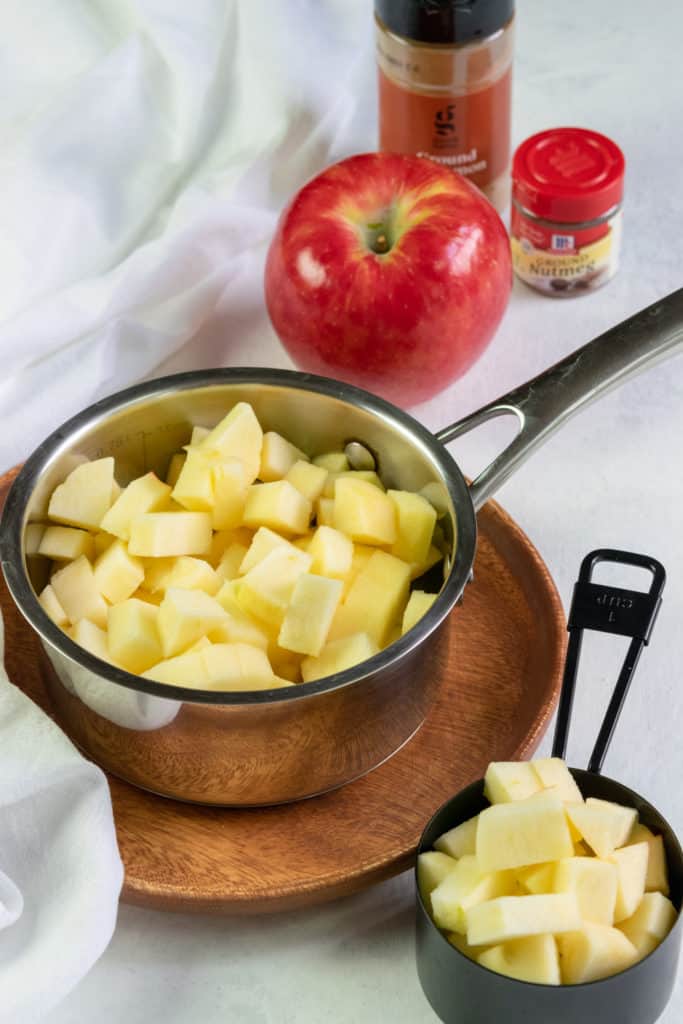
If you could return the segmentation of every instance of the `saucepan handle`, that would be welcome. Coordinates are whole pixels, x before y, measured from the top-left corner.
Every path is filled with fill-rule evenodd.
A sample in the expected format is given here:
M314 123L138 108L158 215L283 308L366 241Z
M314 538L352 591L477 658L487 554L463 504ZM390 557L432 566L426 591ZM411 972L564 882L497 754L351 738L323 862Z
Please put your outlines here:
M518 433L508 447L489 464L471 485L471 496L475 509L479 509L505 480L553 433L578 411L644 369L673 355L683 348L683 287L610 329L535 378L435 434L444 445L491 418L503 415L516 415L519 425Z

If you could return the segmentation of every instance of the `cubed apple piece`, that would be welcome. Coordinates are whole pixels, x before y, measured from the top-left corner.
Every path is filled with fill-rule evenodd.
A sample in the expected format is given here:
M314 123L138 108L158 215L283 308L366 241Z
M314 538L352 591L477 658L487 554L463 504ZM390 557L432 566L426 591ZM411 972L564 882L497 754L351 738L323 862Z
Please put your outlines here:
M131 523L137 517L149 512L155 512L164 506L171 494L171 487L160 480L152 471L128 483L124 489L103 518L101 525L101 529L125 541L129 541L131 534Z
M343 451L336 451L319 454L312 459L312 463L317 466L325 468L329 473L337 473L347 471L350 469L349 463L347 457Z
M336 579L344 579L351 571L353 558L354 546L351 540L341 532L331 527L323 525L316 529L308 545L308 552L313 559L311 569L314 573Z
M649 848L647 842L642 842L615 850L609 857L609 861L616 866L617 874L617 891L614 921L618 923L632 916L635 912L644 894L649 852Z
M71 623L75 624L82 618L87 618L104 629L107 623L107 605L97 586L91 563L84 555L67 564L52 575L51 580L53 591Z
M288 548L292 547L291 543L273 530L266 527L259 527L254 534L245 556L239 568L240 575L245 575L275 549L279 547Z
M214 484L214 469L220 462L220 457L218 453L190 446L187 450L186 458L172 493L172 499L188 511L212 512L215 503Z
M98 529L105 515L112 503L112 489L114 481L114 459L110 457L83 463L75 467L62 483L55 488L50 498L48 509L48 514L51 519L67 525L93 530Z
M652 892L644 895L635 913L618 925L619 929L632 943L636 948L641 959L649 954L669 933L677 918L677 911L669 899L659 892Z
M141 673L162 659L163 653L157 627L159 608L147 602L134 598L130 598L111 607L108 616L108 645L111 658L128 671L134 673Z
M252 485L249 489L243 516L244 524L255 529L262 526L288 534L302 534L307 532L312 515L312 503L286 480Z
M524 800L541 790L541 784L531 766L528 762L490 762L485 777L484 795L494 804Z
M141 588L139 588L130 596L139 600L144 601L158 607L163 599L164 593L165 592L161 591L155 593L151 593Z
M208 553L211 545L212 531L210 514L203 512L157 512L140 515L131 522L131 534L128 547L131 554L139 556L158 557L185 555L202 555Z
M176 452L170 458L165 478L165 482L172 488L175 486L182 470L186 459L186 452Z
M351 567L344 579L344 587L342 595L342 601L345 599L358 574L366 567L370 559L376 552L376 548L368 545L357 544L353 544L353 551Z
M336 484L339 479L347 477L354 480L362 480L374 486L384 492L385 488L379 476L375 471L361 470L350 470L336 473L332 472L328 474L327 478L323 487L322 496L328 498L334 498L336 494Z
M189 647L185 653L189 654L210 648L212 644L208 637L202 636Z
M117 539L114 535L109 534L103 531L98 531L94 536L93 540L94 546L94 558L96 559L108 549Z
M478 814L468 820L442 834L434 843L435 850L445 853L453 858L458 859L466 855L476 855L476 837L478 822Z
M330 626L341 597L342 585L341 581L304 572L296 581L282 624L278 638L279 645L288 650L314 657L318 656L326 641Z
M108 636L106 631L87 619L82 619L69 629L68 633L72 640L90 653L104 661L111 663L112 659L108 645Z
M577 900L573 893L537 895L504 896L474 905L466 911L467 939L470 945L495 944L526 936L549 933L555 935L576 930L583 926Z
M176 561L176 557L161 557L157 558L140 558L145 571L145 576L140 588L152 594L162 593L165 588L167 579Z
M409 566L394 556L381 551L375 551L363 569L357 574L335 616L330 632L330 639L336 639L365 631L381 648L385 645L392 627L400 621L408 599L409 579Z
M409 563L425 563L428 554L437 516L436 511L430 503L419 494L407 491L391 489L386 493L396 508L397 537L391 548L391 553Z
M238 601L245 611L279 630L298 578L309 569L312 560L308 554L290 546L276 548L240 579L237 593Z
M27 556L37 555L39 553L40 543L46 528L44 524L33 522L27 524L24 533L24 548Z
M419 590L414 590L410 594L403 616L401 628L401 635L407 633L424 615L435 601L437 595L433 593L429 593Z
M339 478L336 483L334 502L334 526L355 541L375 545L392 545L397 539L397 513L393 502L383 491L367 481L345 476Z
M557 938L561 967L562 983L567 984L580 984L599 980L615 974L633 965L638 959L637 950L621 931L615 928L599 924L585 923L581 930L572 931Z
M168 588L159 609L157 623L163 658L169 658L180 653L201 637L210 633L212 629L219 627L226 617L226 613L222 605L203 591Z
M282 479L297 462L308 463L309 459L307 455L277 432L269 431L263 434L260 465L258 475L259 479L264 482L270 482Z
M310 532L292 541L293 546L307 553L311 542L313 534L313 531Z
M248 549L254 536L254 531L250 530L245 527L239 527L232 530L215 531L212 537L211 545L206 557L210 564L216 569L224 553L230 545L237 543L242 545Z
M584 804L567 804L567 815L582 837L600 859L608 859L612 852L626 843L637 819L637 813L635 809L594 798L588 798Z
M552 788L556 795L560 795L563 800L574 803L583 803L583 796L574 778L564 761L560 758L546 758L544 759L536 759L531 762L531 766L543 788Z
M431 545L424 562L411 564L411 581L420 577L435 565L442 561L444 556L442 551L434 545Z
M264 651L258 648L241 643L214 644L202 653L208 677L208 688L227 691L250 690L258 690L278 688L288 684L282 680L276 681L272 668Z
M370 658L379 652L379 646L366 633L359 633L327 643L317 658L304 658L301 664L301 674L304 682L309 682L344 671Z
M250 486L246 466L238 459L225 459L213 467L214 497L214 504L212 514L212 522L214 530L234 529L240 527L242 521Z
M231 614L238 614L247 615L243 607L240 603L238 597L238 590L242 581L238 579L225 581L221 588L215 596L217 601L221 604L224 609Z
M488 872L548 862L572 856L573 846L562 802L552 797L497 804L481 812L477 829L476 854L483 870Z
M246 466L248 479L250 483L258 476L260 465L263 434L260 424L252 408L248 403L240 402L201 440L198 446L201 450L218 452L221 456L240 459Z
M93 567L95 583L99 591L109 603L114 604L129 598L143 582L145 574L144 566L141 560L129 554L123 541L117 539L114 543L107 548L99 557Z
M554 888L556 867L555 863L533 865L519 869L515 873L521 888L531 894L538 895L554 892Z
M432 892L455 867L457 863L455 859L443 853L435 851L428 851L418 855L417 862L417 876L419 892L425 904L429 910L431 906L429 899Z
M43 609L56 625L63 628L69 625L69 617L59 601L55 592L51 584L47 584L41 592L38 599Z
M516 939L493 947L479 954L476 960L481 966L518 980L537 984L556 985L561 984L560 966L557 946L554 936L550 934L542 934Z
M315 502L321 495L329 472L323 467L317 466L307 461L298 460L289 468L284 477L311 502Z
M193 425L188 446L199 446L203 440L207 437L211 429L200 425Z
M267 651L271 642L271 637L265 628L257 623L253 618L238 608L237 611L228 611L224 620L212 629L208 635L209 640L216 644L227 644L241 643Z
M162 660L148 669L141 673L142 677L171 685L196 689L209 689L208 674L202 656L203 651L197 651L193 650L169 659Z
M316 524L319 526L324 525L334 527L334 499L330 499L319 497L314 505L314 513Z
M616 865L591 857L571 857L559 861L556 866L553 889L556 893L572 892L576 895L582 917L587 921L611 926L614 922L618 882Z
M201 590L213 597L223 584L223 579L209 564L207 560L189 556L179 556L171 560L165 573L160 573L156 579L153 591L164 591L170 588L178 588L186 590Z
M647 842L649 850L648 865L645 887L646 892L660 892L666 896L670 893L665 850L662 835L656 835L643 824L639 823L632 830L629 840L629 844L641 842Z
M240 567L248 551L248 547L237 542L233 542L224 551L217 565L215 570L221 581L231 580L237 578L240 574Z
M39 554L57 561L71 561L83 555L91 561L94 556L94 540L93 535L85 530L79 528L60 526L47 526L44 530L38 549Z
M467 932L466 915L468 909L480 903L491 900L513 891L514 881L508 872L483 873L475 856L467 855L458 860L455 867L431 893L432 916L437 927L444 929L463 933Z
M301 664L303 660L303 655L285 649L281 647L276 642L272 641L268 644L267 652L268 658L275 674L293 683L301 681Z

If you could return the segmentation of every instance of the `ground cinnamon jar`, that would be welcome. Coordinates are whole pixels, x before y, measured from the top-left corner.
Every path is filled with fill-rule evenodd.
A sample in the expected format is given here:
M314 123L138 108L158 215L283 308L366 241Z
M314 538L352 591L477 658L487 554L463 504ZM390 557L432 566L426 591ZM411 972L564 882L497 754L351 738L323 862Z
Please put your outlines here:
M376 42L379 85L379 145L382 150L426 156L469 177L501 211L509 201L510 114L514 0L375 0Z
M529 138L519 146L514 155L512 171L511 245L514 270L524 282L545 293L558 296L574 295L594 289L609 281L617 271L621 234L621 213L625 164L622 152L612 140L596 132L574 127L544 131Z

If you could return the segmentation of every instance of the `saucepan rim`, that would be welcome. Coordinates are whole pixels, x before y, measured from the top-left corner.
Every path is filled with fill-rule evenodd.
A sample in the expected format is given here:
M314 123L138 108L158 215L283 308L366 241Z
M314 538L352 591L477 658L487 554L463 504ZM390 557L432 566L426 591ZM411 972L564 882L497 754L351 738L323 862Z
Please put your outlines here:
M476 516L466 480L448 450L430 431L402 409L356 386L328 378L297 371L252 367L206 369L165 376L126 388L90 405L57 428L29 456L14 481L5 502L0 531L0 560L8 588L19 610L39 637L63 656L115 684L158 697L190 703L231 707L283 703L290 700L303 700L360 683L382 670L391 668L428 639L450 613L470 578L476 543ZM276 388L284 387L334 398L375 415L427 450L440 474L455 508L457 535L455 556L436 600L416 625L405 635L374 656L345 671L311 682L269 690L239 691L215 691L176 686L145 679L105 662L78 645L52 621L40 604L28 577L22 542L28 503L42 474L61 454L108 416L178 391L190 391L223 384L254 385Z

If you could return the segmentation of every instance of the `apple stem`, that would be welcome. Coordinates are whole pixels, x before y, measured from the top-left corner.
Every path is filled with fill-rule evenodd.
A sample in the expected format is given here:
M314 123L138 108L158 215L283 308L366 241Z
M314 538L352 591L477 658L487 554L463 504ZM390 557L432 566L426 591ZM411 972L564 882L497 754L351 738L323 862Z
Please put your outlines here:
M377 255L385 255L391 250L394 242L393 214L391 210L385 210L380 213L375 220L366 223L364 232L364 241L367 248Z

